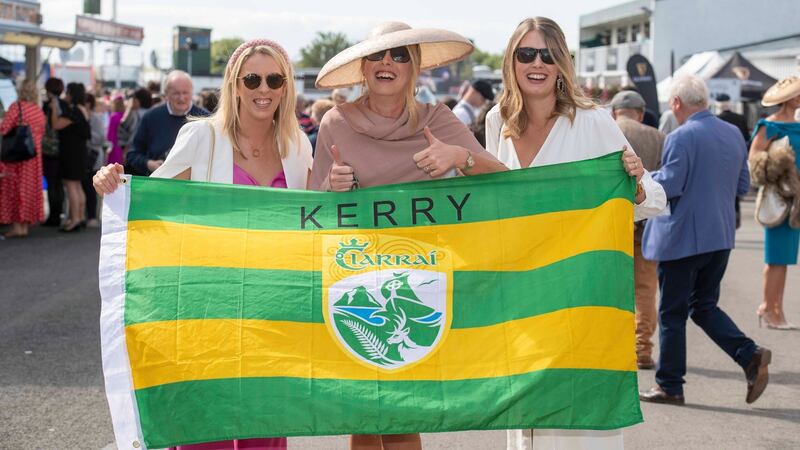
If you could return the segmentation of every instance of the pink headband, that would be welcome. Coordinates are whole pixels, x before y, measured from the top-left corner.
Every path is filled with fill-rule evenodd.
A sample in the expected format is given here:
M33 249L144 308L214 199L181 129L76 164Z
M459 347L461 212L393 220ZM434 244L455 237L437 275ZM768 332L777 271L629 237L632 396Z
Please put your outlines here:
M281 45L274 41L265 39L254 39L241 44L232 54L227 64L226 71L231 69L244 51L252 47L261 46L267 46L278 52L285 60L286 64L291 64L288 54L284 48Z

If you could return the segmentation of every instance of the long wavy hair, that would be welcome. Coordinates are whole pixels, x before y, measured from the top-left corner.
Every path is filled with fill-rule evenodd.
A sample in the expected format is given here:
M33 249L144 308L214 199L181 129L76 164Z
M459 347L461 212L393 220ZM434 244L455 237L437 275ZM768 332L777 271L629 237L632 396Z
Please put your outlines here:
M273 117L274 125L274 140L281 158L285 158L288 154L291 142L299 140L299 125L295 115L296 95L294 83L294 73L291 65L277 50L263 44L245 49L232 65L228 66L224 74L217 111L208 119L220 123L224 134L229 138L235 152L241 152L239 137L241 130L241 121L239 113L240 101L237 94L238 85L237 83L243 63L251 56L257 53L271 56L277 63L281 72L285 77L284 92Z
M421 51L419 45L407 45L410 54L411 74L407 84L404 88L404 106L409 112L408 120L412 128L417 126L419 119L419 112L416 100L416 86L421 64ZM357 101L361 100L368 96L369 92L365 77L363 71L366 58L363 58L361 63L362 75L362 94Z
M564 34L558 24L549 18L537 17L524 19L517 27L509 40L504 56L503 67L503 74L504 90L499 100L500 112L505 124L504 137L518 138L524 132L527 125L528 117L525 107L522 94L515 76L515 51L526 34L533 31L538 31L542 33L546 44L553 58L564 85L563 91L556 88L556 103L553 116L565 116L569 118L570 122L574 121L577 109L592 109L596 107L592 100L586 97L580 89L575 85L575 69L566 42Z

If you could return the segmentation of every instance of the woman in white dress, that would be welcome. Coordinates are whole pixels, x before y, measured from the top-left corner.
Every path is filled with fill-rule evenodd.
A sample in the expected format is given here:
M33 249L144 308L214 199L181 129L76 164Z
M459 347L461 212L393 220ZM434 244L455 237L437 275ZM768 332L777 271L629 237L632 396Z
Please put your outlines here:
M638 181L634 212L636 221L659 214L666 207L666 197L663 188L651 178L609 114L596 106L577 89L574 83L574 69L562 30L555 22L546 18L538 17L522 21L509 40L503 66L504 92L498 103L488 114L486 120L486 149L511 169L516 169L591 159L625 149L622 159L626 171ZM623 447L622 430L602 431L580 430L536 430L509 430L507 444L509 449L619 449Z

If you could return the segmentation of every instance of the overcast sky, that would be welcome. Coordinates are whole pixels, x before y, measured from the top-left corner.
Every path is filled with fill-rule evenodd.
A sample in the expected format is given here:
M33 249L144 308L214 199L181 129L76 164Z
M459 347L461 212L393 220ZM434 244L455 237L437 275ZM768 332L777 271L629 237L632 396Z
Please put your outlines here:
M123 64L138 64L143 60L147 63L151 49L157 51L162 68L170 64L172 47L172 31L175 24L213 29L212 40L228 37L273 39L284 45L293 59L299 58L299 50L310 42L317 31L342 31L353 41L362 39L374 25L387 20L398 20L406 22L413 27L436 27L450 29L472 39L480 49L492 52L502 52L512 31L522 18L533 16L547 16L558 22L564 30L570 47L575 48L578 43L578 15L626 2L623 0L597 0L589 1L567 0L533 1L527 0L490 0L477 7L482 2L460 1L407 0L388 2L342 0L298 0L290 1L258 0L118 0L118 22L144 27L145 39L141 47L124 47ZM75 15L82 12L83 0L40 0L44 20L43 27L49 30L75 32ZM101 46L95 49L97 63L111 63L111 57ZM112 0L102 0L102 18L107 19L111 17Z

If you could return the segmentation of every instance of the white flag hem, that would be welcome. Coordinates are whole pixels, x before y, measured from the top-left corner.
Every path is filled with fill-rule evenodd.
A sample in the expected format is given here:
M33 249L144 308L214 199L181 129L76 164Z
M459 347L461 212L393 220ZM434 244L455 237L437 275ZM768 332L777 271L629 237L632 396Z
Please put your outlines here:
M125 176L125 182L113 193L103 197L102 233L99 263L99 283L102 305L100 318L102 358L107 400L109 405L115 436L117 448L122 449L140 450L145 448L140 427L125 337L124 309L128 212L130 201L130 176Z

